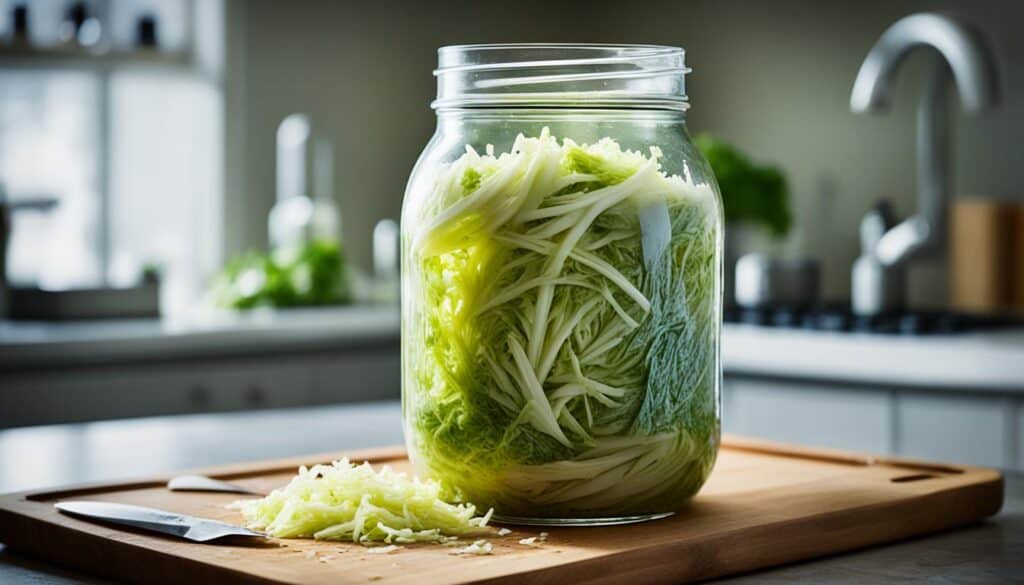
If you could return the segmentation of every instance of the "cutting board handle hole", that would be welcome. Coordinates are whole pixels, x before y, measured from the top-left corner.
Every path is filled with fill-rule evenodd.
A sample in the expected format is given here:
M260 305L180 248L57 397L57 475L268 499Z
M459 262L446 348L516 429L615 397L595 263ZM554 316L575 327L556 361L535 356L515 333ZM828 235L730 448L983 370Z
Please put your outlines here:
M918 481L929 479L937 477L936 475L924 473L917 473L919 474L904 475L891 478L891 482L896 483L902 483Z

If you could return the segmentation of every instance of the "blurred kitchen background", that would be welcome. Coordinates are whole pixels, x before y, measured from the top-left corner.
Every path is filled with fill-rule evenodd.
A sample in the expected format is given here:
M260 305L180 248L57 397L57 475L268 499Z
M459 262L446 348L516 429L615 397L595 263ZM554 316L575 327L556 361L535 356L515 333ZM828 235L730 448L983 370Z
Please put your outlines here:
M436 50L441 45L483 42L627 42L683 45L691 68L689 125L719 173L730 217L727 316L723 345L725 431L781 440L1024 470L1024 58L1024 4L1011 1L660 1L517 2L513 3L188 0L0 0L0 225L6 250L0 299L0 428L156 415L248 410L399 398L396 229L404 187L415 159L433 132ZM913 237L913 221L886 239L902 220L918 213L917 111L935 70L946 71L937 51L923 45L876 87L892 90L887 111L852 112L851 95L863 62L888 26L921 11L941 11L956 20L922 20L905 41L939 42L955 60L956 84L944 77L930 130L948 120L949 205L936 205L928 253L901 260L899 237ZM966 23L968 46L950 39L942 22ZM926 142L940 158L945 137L926 132Z

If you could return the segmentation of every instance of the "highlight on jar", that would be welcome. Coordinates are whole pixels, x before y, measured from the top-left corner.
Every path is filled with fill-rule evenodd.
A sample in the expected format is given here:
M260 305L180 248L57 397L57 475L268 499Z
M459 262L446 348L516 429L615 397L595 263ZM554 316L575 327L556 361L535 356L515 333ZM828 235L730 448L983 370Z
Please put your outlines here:
M450 496L493 511L501 521L528 524L612 524L647 520L672 514L700 489L714 465L720 435L722 212L715 178L686 133L683 50L672 47L567 45L475 45L440 49L437 131L410 177L402 217L402 325L403 409L407 447L419 475L438 481Z

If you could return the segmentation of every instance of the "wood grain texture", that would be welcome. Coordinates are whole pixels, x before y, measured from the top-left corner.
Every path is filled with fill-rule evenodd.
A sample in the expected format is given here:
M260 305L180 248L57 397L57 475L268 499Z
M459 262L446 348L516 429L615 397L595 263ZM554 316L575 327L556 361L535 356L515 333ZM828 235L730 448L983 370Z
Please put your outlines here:
M1013 207L1009 204L994 200L974 198L954 200L950 214L950 250L951 302L954 307L964 311L982 313L995 313L1005 310L1010 303L1011 295L1011 256L1013 237Z
M1012 237L1011 266L1011 301L1012 309L1018 313L1024 315L1024 204L1018 204L1012 209L1011 230Z
M549 529L549 540L538 548L518 544L519 539L537 534L539 529L514 527L512 535L491 537L493 556L453 556L451 548L434 545L409 546L389 554L369 554L359 545L301 540L275 541L249 546L235 544L203 545L91 523L61 515L52 506L57 500L84 498L149 506L239 523L238 513L223 507L238 495L170 492L163 487L166 476L131 482L12 494L0 498L0 540L11 547L96 574L135 582L158 583L436 583L674 583L694 581L822 556L942 530L995 514L1002 504L1002 476L996 471L787 446L727 437L711 478L701 493L671 518L644 524L617 527ZM341 453L197 470L259 490L269 490L286 483L298 465L329 461ZM349 452L350 459L409 468L400 447Z

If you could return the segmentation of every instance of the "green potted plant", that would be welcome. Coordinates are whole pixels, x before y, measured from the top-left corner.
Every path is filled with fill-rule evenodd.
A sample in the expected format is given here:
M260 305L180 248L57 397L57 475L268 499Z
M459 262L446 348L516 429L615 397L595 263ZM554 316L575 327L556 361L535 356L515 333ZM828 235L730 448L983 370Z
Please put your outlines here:
M789 233L793 220L789 202L789 191L786 177L778 167L755 164L747 156L734 146L705 133L696 136L695 143L711 166L720 188L723 202L726 227L725 234L725 297L727 305L733 302L732 283L735 263L739 256L748 251L746 242L751 239L751 232L767 234L771 239L781 239Z

